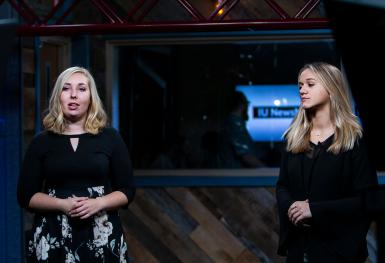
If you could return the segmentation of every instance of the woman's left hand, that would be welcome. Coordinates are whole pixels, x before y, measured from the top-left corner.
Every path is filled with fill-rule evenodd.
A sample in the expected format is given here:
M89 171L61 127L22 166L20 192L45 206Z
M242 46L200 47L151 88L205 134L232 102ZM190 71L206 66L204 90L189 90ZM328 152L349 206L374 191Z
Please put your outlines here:
M304 201L297 201L293 203L290 207L288 211L288 215L289 219L294 225L298 225L302 220L307 219L312 217L311 211L310 210L309 203L308 199Z
M80 219L85 219L90 217L91 216L104 209L104 204L103 199L99 197L100 198L91 198L79 202L77 207L76 208L71 210L68 214L72 217L80 217Z

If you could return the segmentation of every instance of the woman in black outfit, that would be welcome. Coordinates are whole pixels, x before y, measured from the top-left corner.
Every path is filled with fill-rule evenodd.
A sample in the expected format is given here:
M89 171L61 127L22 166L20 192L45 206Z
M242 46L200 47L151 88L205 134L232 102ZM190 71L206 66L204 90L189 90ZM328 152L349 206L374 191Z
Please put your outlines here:
M105 126L107 119L92 76L85 68L71 67L62 72L56 82L50 101L49 110L43 121L45 131L37 135L30 144L25 156L19 180L17 196L20 206L32 210L35 214L33 226L26 238L26 246L27 262L64 262L69 263L82 262L128 262L127 248L117 210L122 207L126 207L133 198L134 194L131 165L127 149L118 132Z
M363 263L367 257L366 236L370 222L364 212L360 194L363 190L378 184L375 170L370 166L362 135L362 129L352 110L347 86L339 69L326 63L314 63L306 65L300 70L298 80L301 105L297 114L291 125L285 133L286 148L283 153L279 178L276 189L280 223L280 237L278 254L287 256L287 263L312 262L310 263Z

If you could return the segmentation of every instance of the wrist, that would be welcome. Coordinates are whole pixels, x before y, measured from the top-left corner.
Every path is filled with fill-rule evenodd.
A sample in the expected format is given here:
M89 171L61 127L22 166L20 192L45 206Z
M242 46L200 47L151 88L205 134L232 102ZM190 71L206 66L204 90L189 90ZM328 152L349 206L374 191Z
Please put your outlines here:
M66 210L65 199L57 198L55 198L56 204L57 209L62 212L64 213L68 212Z
M101 210L105 210L107 207L106 202L104 197L97 197L96 200L98 201L100 209L99 208L99 212Z

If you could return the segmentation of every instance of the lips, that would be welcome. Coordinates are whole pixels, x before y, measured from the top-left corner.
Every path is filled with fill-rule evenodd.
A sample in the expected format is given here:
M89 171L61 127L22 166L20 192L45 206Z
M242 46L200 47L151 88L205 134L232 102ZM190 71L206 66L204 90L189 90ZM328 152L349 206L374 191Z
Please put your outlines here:
M75 103L69 103L68 105L68 109L71 110L76 110L80 105L81 104Z

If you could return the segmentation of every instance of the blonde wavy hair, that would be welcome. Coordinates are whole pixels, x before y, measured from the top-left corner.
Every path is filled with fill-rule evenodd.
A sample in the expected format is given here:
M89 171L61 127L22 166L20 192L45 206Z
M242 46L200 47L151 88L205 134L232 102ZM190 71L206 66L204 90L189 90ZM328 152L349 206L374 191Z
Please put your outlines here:
M45 129L60 134L64 133L68 123L63 113L60 102L60 98L63 87L67 80L75 73L80 73L86 76L88 80L88 84L90 91L90 102L84 127L85 131L92 134L96 134L107 125L107 116L105 112L100 98L98 94L95 82L91 74L87 69L80 67L70 67L62 72L58 77L55 83L50 99L46 115L43 120L43 125Z
M314 62L316 63L306 64L299 72L298 79L304 70L309 70L313 72L316 78L327 91L330 95L330 118L335 127L333 142L328 149L328 151L337 154L352 149L356 141L362 137L362 128L358 120L357 116L354 115L350 99L350 95L346 80L340 70L335 66L322 62ZM293 120L290 126L283 135L287 142L287 150L296 153L305 152L310 150L310 132L312 128L312 124L311 120L312 114L311 110L306 110L301 106L296 116Z

